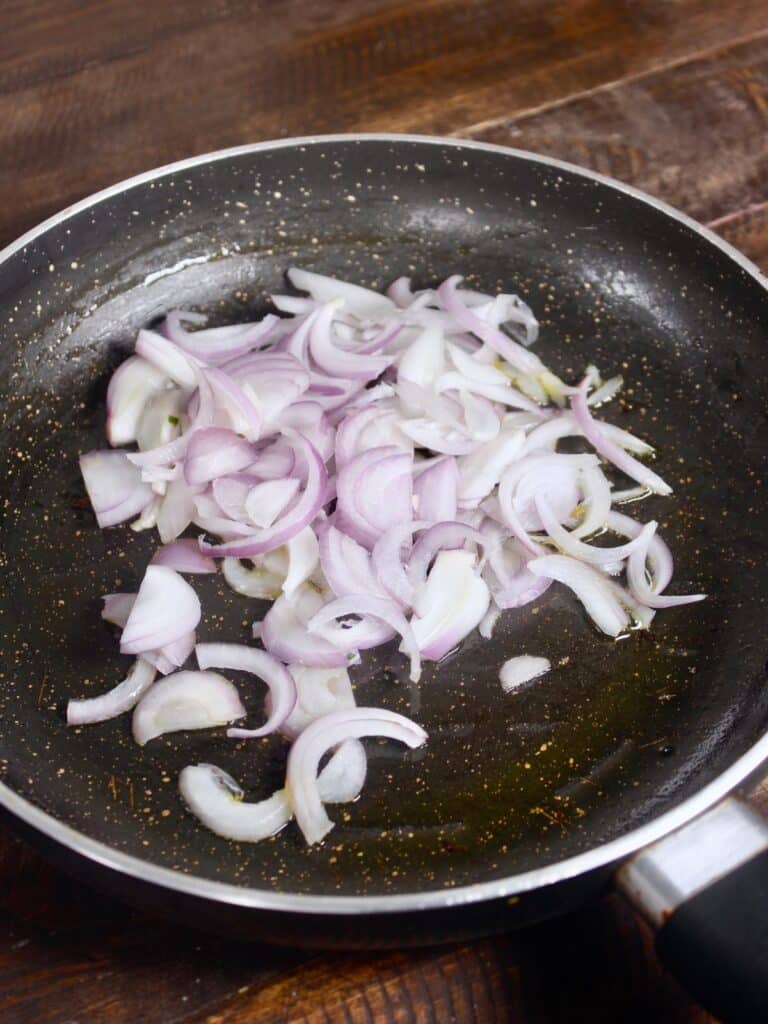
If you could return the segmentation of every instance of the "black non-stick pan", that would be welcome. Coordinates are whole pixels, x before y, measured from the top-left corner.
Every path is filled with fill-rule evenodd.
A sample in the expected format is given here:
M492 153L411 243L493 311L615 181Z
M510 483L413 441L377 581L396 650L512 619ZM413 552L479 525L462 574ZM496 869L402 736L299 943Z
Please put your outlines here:
M190 160L119 184L48 221L0 254L2 603L0 681L0 801L18 827L72 871L137 903L232 934L310 945L382 945L444 940L515 926L567 909L609 882L621 865L620 883L662 928L659 942L686 982L721 1013L748 1020L768 997L768 830L736 798L717 804L768 759L766 492L768 488L768 293L758 271L735 251L685 217L644 195L588 172L530 154L450 140L385 136L348 136L266 143ZM271 792L282 780L286 748L277 738L237 746L220 733L181 734L137 748L126 718L81 730L65 727L61 709L68 698L108 689L125 673L113 632L99 618L101 594L135 587L157 539L122 527L99 531L84 498L76 456L103 443L105 384L141 327L178 305L203 310L219 323L260 313L292 264L381 288L403 273L423 287L458 271L483 290L512 290L526 297L543 322L538 352L561 376L574 381L589 362L629 382L609 417L656 444L659 471L676 486L674 498L649 500L643 511L657 519L676 556L679 591L705 590L707 602L660 613L650 630L616 643L596 634L577 604L558 586L533 605L504 615L492 643L473 641L410 687L394 649L366 658L354 677L359 701L405 711L428 728L428 747L410 754L372 743L369 780L359 802L336 813L337 827L319 848L307 849L293 826L257 846L228 843L202 828L177 797L176 779L184 764L209 760L230 769L254 798ZM244 640L259 608L205 576L200 639ZM505 696L497 682L500 662L521 651L549 656L556 670L523 692ZM263 695L248 690L244 698L257 708Z

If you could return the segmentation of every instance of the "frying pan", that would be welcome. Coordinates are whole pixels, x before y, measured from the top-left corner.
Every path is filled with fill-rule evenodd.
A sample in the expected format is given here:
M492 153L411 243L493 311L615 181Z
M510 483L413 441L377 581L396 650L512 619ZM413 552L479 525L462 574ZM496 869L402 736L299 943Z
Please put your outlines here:
M77 204L27 234L0 254L2 529L0 803L16 827L68 870L136 904L230 934L315 946L401 945L466 938L563 912L615 880L657 925L661 952L696 994L728 1019L752 1020L767 1001L768 828L734 796L768 758L766 503L768 436L766 409L768 297L761 275L745 258L691 220L634 189L567 164L511 149L435 138L359 135L278 141L193 158L129 180ZM405 273L422 287L458 271L483 290L512 290L526 297L543 322L538 352L560 375L573 380L590 361L629 384L608 417L650 439L676 496L645 503L675 552L679 590L706 590L707 602L660 613L650 630L617 643L596 634L570 595L555 586L535 605L503 616L492 643L470 641L412 688L393 648L367 657L355 676L358 699L417 717L431 735L426 749L407 754L373 743L366 791L319 848L306 849L293 826L257 846L228 843L200 827L177 798L176 777L185 764L209 760L231 771L255 798L281 783L286 750L275 737L238 747L217 732L168 736L141 749L133 744L126 718L79 730L65 728L61 711L67 698L108 689L125 671L113 634L98 617L101 594L135 588L157 539L125 529L97 530L78 477L77 454L104 443L104 388L138 330L178 305L204 310L215 324L260 313L292 264L378 287ZM207 576L196 583L205 609L199 638L244 640L260 609ZM521 651L548 656L556 668L543 681L513 696L502 694L497 673L502 660ZM262 696L243 685L244 699L257 709Z

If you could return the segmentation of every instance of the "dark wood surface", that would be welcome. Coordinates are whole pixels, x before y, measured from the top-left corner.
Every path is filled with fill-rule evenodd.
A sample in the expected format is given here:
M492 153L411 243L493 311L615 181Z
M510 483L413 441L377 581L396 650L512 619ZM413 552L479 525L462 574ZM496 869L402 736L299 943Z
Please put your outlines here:
M0 245L72 200L136 172L195 153L275 136L349 130L382 130L453 134L521 146L588 165L647 189L704 221L768 270L768 0L436 0L192 0L4 0L0 10ZM0 831L0 1023L5 1024L172 1024L384 1024L492 1022L711 1022L658 966L647 928L613 895L571 916L510 937L408 953L313 955L248 946L204 936L132 912L55 872L23 843ZM768 808L768 787L753 797Z

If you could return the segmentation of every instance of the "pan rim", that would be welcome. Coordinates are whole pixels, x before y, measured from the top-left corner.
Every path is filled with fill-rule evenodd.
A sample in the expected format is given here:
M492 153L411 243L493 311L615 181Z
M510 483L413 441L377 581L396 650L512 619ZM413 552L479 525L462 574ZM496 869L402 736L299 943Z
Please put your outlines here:
M371 896L328 895L282 892L243 887L163 867L100 842L52 816L0 781L0 805L35 831L88 860L132 878L199 899L239 906L250 910L307 914L381 914L426 911L509 898L612 866L699 816L740 786L768 760L768 731L717 777L680 804L625 834L575 856L522 873L453 888ZM339 143L378 142L386 144L414 143L498 154L558 169L610 188L652 207L696 233L706 242L713 245L768 291L768 278L741 252L692 218L646 192L612 178L565 161L519 149L455 137L389 133L338 133L269 140L227 148L176 161L122 180L71 205L38 224L0 251L1 265L46 232L82 212L130 189L198 166L265 151Z

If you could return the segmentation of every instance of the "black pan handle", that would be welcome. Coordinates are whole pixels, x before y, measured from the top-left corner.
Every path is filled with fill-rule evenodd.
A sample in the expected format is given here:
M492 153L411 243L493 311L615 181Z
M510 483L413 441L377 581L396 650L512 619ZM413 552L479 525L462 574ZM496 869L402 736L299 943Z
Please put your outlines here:
M641 852L619 870L616 884L657 930L656 947L660 959L697 1001L726 1024L765 1024L768 1020L768 824L742 800L732 797Z

